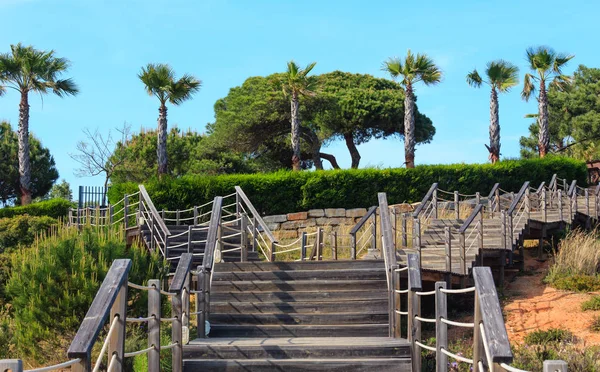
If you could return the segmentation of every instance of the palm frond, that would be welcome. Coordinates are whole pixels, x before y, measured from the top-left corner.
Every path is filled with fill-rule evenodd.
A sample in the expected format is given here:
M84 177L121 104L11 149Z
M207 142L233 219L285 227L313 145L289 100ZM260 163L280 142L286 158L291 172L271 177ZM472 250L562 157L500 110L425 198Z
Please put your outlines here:
M175 105L178 105L190 99L191 99L192 95L200 90L201 82L194 77L187 74L182 76L179 80L171 84L168 91L169 95L169 102Z
M69 79L57 80L49 84L47 88L52 89L53 93L60 97L63 97L69 95L76 95L79 91L78 87L70 77Z
M511 63L501 59L499 60L492 61L487 64L486 73L489 80L489 84L497 89L501 92L506 92L518 84L518 75L519 69Z
M287 63L287 69L280 83L284 95L293 94L311 96L317 94L312 90L316 81L307 75L315 68L316 62L313 62L307 65L305 69L300 68L298 64L292 60Z
M6 92L6 88L4 86L0 85L0 96L3 96Z
M556 75L550 85L551 86L552 86L558 90L559 91L566 91L570 88L572 80L573 79L569 76L565 75Z
M574 55L570 55L565 53L560 53L555 56L553 70L556 74L562 75L562 67L566 65L573 57L574 59Z
M403 64L400 58L396 57L391 57L386 61L384 62L382 66L382 70L390 74L393 80L394 79L403 74Z
M473 70L473 71L467 74L466 79L467 83L471 86L474 87L481 87L483 81L481 77L478 73L476 69Z
M531 74L527 73L524 77L524 86L522 91L521 96L525 101L528 101L530 97L535 91L535 86L533 83L534 78Z
M523 117L526 118L537 118L539 117L539 113L529 113L531 114L527 114Z

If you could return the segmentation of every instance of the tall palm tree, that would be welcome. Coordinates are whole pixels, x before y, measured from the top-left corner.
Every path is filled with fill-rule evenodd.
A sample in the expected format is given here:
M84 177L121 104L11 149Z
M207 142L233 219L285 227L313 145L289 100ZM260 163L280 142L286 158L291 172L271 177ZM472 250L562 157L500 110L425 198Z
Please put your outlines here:
M149 64L142 68L138 76L145 86L147 92L150 96L154 95L159 99L160 103L158 121L158 139L157 147L158 169L158 175L161 176L168 173L167 144L167 110L166 103L168 102L176 106L191 98L201 87L201 81L190 75L186 74L182 76L179 80L175 80L175 74L172 68L167 64Z
M414 168L415 146L415 108L414 83L422 82L426 85L434 85L440 82L442 77L442 73L438 66L425 54L419 54L413 55L409 48L404 61L397 57L391 58L384 62L383 66L383 70L389 73L394 80L401 76L400 84L405 88L405 98L404 107L405 111L404 120L405 162L407 168Z
M571 81L570 77L562 74L562 68L575 56L556 52L553 49L546 46L540 46L527 48L527 58L530 68L537 76L529 73L525 74L523 90L521 96L526 102L535 91L535 82L539 83L538 110L539 110L538 123L539 127L538 144L540 157L544 157L547 154L550 142L547 89L546 82L560 91L567 89Z
M307 76L315 66L317 62L312 62L303 69L293 61L287 62L287 69L283 77L282 86L284 94L291 96L291 141L293 154L292 159L293 171L299 171L301 166L300 149L300 120L298 112L299 106L299 96L315 96L314 90L315 80Z
M469 73L466 78L469 85L476 87L480 87L484 83L491 87L490 108L490 124L489 129L490 145L485 147L488 149L492 163L496 163L499 159L500 149L500 136L499 113L498 92L504 93L509 91L510 89L518 84L518 67L504 60L497 60L488 63L485 71L486 81L481 77L476 69Z
M54 51L43 51L35 49L31 46L24 46L20 43L11 47L11 53L0 54L0 80L5 86L20 93L18 133L19 150L18 152L21 201L22 206L31 203L32 194L31 185L31 171L29 141L29 105L28 96L30 92L42 95L51 92L60 97L78 94L78 89L72 79L57 79L60 75L68 70L70 63L67 59L56 57Z

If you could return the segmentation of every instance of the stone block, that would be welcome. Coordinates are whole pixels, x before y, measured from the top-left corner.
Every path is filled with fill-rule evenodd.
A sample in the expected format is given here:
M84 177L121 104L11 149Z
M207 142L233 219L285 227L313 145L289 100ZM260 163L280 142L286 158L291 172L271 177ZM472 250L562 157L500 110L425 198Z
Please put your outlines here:
M297 212L295 213L288 213L287 216L287 221L291 221L306 220L308 217L308 213L306 212Z
M294 230L303 229L307 227L311 227L316 226L316 222L315 219L307 219L305 220L289 221L281 224L281 228L285 230Z
M363 217L367 212L366 208L353 208L355 209L350 209L346 210L346 212L345 216L348 217L352 217L354 218L359 217Z
M281 230L274 232L275 237L279 240L286 239L295 239L299 237L297 230Z
M325 217L345 217L346 215L346 210L343 208L329 208L331 209L324 209Z
M321 217L323 218L318 218L317 217L316 222L318 226L335 226L342 225L346 224L347 220L346 218L335 218Z
M322 217L326 214L325 213L323 209L314 209L308 211L308 216L311 217Z
M267 226L270 231L276 231L280 229L280 223L267 223Z
M287 220L287 215L283 214L285 215L280 215L264 216L263 219L266 223L279 223L286 222Z

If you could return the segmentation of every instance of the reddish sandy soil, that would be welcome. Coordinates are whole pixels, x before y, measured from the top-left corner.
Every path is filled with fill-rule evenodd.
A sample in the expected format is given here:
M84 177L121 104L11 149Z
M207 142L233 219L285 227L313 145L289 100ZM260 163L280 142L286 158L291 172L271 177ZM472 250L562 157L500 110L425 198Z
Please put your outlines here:
M600 311L581 311L581 303L598 293L577 293L558 290L545 285L542 281L548 269L549 261L540 262L532 258L527 260L525 269L530 275L515 276L505 287L505 293L506 299L503 303L503 308L506 315L506 326L511 343L521 343L526 334L539 329L546 330L552 328L562 328L570 330L577 338L582 345L600 345L600 332L591 331L590 326L594 318L600 315Z

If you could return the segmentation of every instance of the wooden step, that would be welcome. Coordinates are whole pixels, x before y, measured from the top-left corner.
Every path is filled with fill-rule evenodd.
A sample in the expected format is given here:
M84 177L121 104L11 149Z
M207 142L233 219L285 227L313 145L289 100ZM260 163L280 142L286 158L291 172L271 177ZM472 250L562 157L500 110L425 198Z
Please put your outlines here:
M244 263L237 262L217 264L215 266L215 272L226 271L254 271L307 270L320 270L341 269L356 268L354 269L375 268L385 268L383 260L348 260L328 261L324 260L322 261L304 261L282 262L268 262L264 261L260 262Z
M379 324L388 322L388 316L387 309L383 310L379 309L368 311L358 308L348 308L348 312L340 313L310 313L306 314L300 313L244 313L240 314L224 313L216 313L210 314L210 323L215 325L220 324L259 325L334 325L357 324Z
M346 298L335 301L314 301L292 302L233 302L211 301L211 312L222 314L240 313L244 314L253 313L268 313L272 314L309 313L313 314L332 313L342 313L348 311L355 311L358 309L366 313L371 312L386 313L389 299L367 299L369 300Z
M249 372L247 371L274 372L319 371L360 372L411 371L411 363L410 358L376 358L372 359L362 358L334 359L254 359L250 360L228 359L196 360L185 360L183 371L206 371Z
M282 271L267 271L245 272L216 272L213 276L213 283L217 281L248 281L257 280L261 281L274 280L284 280L288 281L305 280L328 280L341 279L368 280L375 279L384 280L386 277L385 268L375 269L370 268L368 269L348 269L326 270L304 270Z
M264 338L279 337L387 337L389 332L389 325L387 321L377 324L355 324L333 325L308 325L304 324L300 325L248 325L226 324L211 324L210 338L233 337L260 337Z
M387 289L387 280L369 280L365 281L361 280L301 280L291 281L277 280L275 281L213 281L212 286L212 292L235 292L258 291L316 291L347 290L376 290Z
M410 344L404 339L393 339L386 337L307 337L293 338L285 337L283 338L213 338L192 340L188 345L184 346L184 359L192 359L196 358L211 359L281 359L358 358L362 357L373 358L384 358L395 357L406 358L410 357Z
M306 301L337 301L344 299L351 298L365 300L374 299L372 300L387 299L387 287L380 290L342 290L320 291L292 291L286 292L282 291L270 292L255 291L239 292L213 292L211 295L211 301L218 302L230 301L233 302L264 302L283 301L287 302Z

